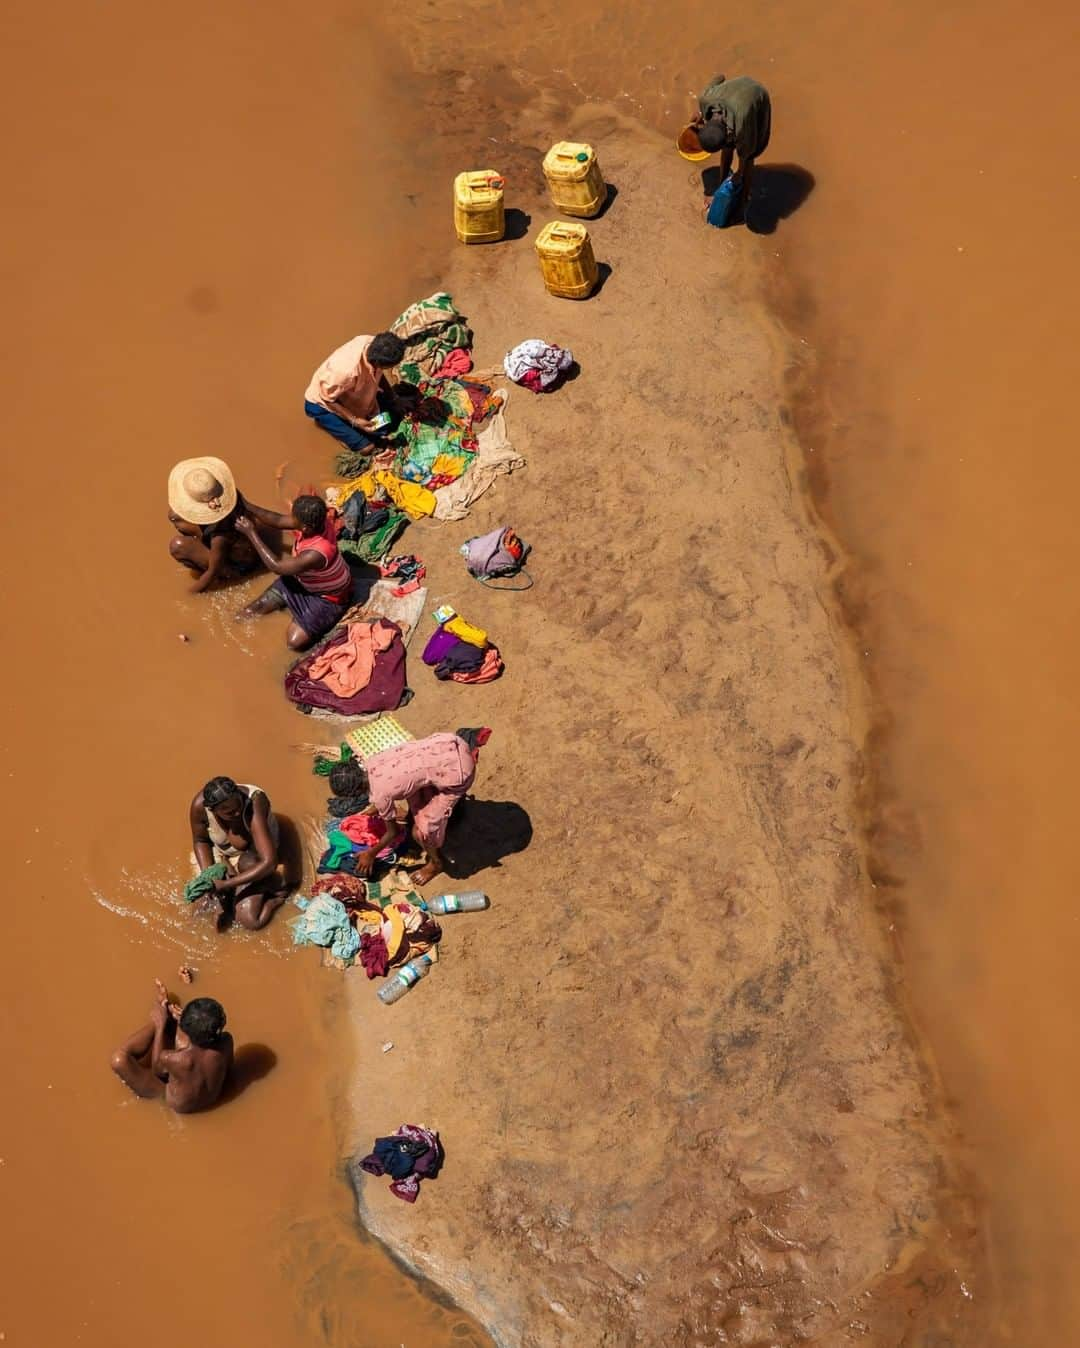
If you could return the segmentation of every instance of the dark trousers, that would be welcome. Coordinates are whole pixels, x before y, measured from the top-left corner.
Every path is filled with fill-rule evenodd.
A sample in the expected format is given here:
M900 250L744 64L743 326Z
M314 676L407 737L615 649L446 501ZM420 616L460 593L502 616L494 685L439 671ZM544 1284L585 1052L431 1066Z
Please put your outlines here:
M370 448L374 442L371 437L342 418L318 404L305 400L304 407L305 413L323 429L351 450L360 451Z

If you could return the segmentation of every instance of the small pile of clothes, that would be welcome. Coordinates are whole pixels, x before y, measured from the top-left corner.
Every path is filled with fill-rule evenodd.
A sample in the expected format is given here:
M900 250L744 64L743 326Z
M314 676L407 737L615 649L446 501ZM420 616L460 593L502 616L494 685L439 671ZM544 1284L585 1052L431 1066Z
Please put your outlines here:
M407 874L396 870L380 882L342 873L319 876L312 888L311 897L294 900L301 914L290 923L295 945L317 945L328 951L330 962L343 969L359 965L370 979L385 976L391 968L426 953L437 959L435 947L441 938L441 929L411 886Z
M505 372L511 380L537 393L553 390L558 385L574 363L573 353L569 350L546 342L541 339L527 339L507 353L503 362Z
M406 689L406 651L400 627L386 618L371 620L346 621L336 628L311 651L296 661L285 676L285 695L303 710L319 709L347 717L395 709L401 705Z
M338 489L327 494L333 496L331 516L339 550L349 559L370 563L376 562L386 554L395 537L408 522L408 514L394 504L381 492L370 499L362 490ZM370 463L366 459L364 469Z
M371 1153L358 1162L365 1172L376 1176L389 1175L393 1181L389 1190L405 1202L414 1203L418 1195L420 1179L435 1179L445 1156L437 1133L422 1126L408 1123L399 1126L392 1136L376 1139Z
M451 610L447 611L440 610L436 617L442 619L439 626L428 642L422 654L423 662L433 668L437 678L463 683L488 683L498 678L504 670L504 665L498 648L489 641L486 631L472 625Z
M384 578L392 577L400 580L401 584L394 588L391 593L395 598L402 598L420 588L420 583L426 576L426 566L417 556L409 554L390 557L379 564L380 575Z

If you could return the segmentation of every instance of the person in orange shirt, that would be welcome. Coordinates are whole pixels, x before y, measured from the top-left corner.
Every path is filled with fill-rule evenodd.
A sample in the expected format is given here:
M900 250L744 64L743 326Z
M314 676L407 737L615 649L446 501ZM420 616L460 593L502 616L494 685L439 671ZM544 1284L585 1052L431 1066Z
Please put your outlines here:
M405 353L404 342L392 332L357 336L334 351L315 372L305 394L304 410L317 424L351 450L370 453L377 444L381 448L390 427L380 428L374 423L381 410L387 412L396 420L402 414L399 401L388 379L388 372L401 362Z

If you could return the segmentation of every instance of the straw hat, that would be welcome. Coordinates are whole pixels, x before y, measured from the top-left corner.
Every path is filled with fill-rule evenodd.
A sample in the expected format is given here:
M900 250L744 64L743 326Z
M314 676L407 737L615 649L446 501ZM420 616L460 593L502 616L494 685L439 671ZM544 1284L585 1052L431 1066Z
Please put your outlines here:
M169 475L168 498L171 510L182 519L196 525L213 524L226 518L236 505L237 491L233 475L227 464L215 457L203 456L182 461L174 466Z
M690 123L680 133L676 141L676 147L680 155L685 159L692 162L697 162L709 158L709 153L701 149L696 136L696 124ZM693 148L696 144L697 148Z

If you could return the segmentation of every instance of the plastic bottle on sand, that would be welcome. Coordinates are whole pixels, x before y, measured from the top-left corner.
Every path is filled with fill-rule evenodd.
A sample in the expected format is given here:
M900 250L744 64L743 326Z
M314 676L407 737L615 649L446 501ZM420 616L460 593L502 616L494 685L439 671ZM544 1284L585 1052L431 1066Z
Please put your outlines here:
M481 891L467 891L455 894L443 894L425 901L429 911L437 915L446 915L459 912L483 911L489 907L489 900L486 894Z
M392 1004L403 996L422 978L430 971L433 961L428 955L420 955L399 968L391 976L378 990L377 995L384 1004Z

